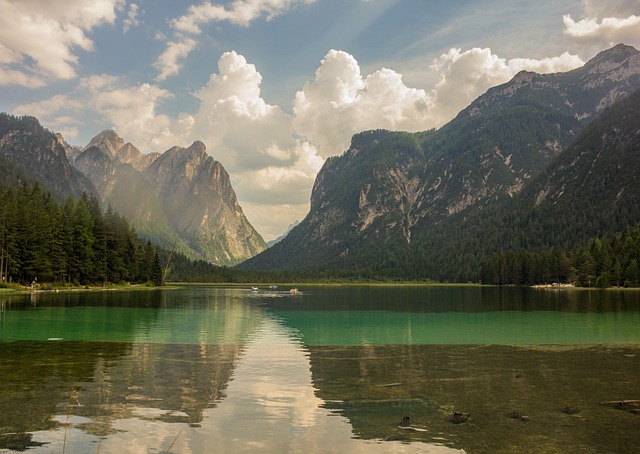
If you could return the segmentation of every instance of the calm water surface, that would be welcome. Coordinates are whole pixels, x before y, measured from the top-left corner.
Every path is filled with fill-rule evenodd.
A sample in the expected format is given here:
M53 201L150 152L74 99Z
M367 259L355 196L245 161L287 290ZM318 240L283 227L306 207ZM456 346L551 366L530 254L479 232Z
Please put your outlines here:
M640 453L640 407L606 402L640 399L640 291L571 291L461 287L306 287L296 296L286 290L186 286L168 290L38 293L0 297L0 453L215 453L238 452L293 453L371 452L564 453ZM464 423L453 423L454 411L469 415ZM403 417L410 417L407 427L398 426Z

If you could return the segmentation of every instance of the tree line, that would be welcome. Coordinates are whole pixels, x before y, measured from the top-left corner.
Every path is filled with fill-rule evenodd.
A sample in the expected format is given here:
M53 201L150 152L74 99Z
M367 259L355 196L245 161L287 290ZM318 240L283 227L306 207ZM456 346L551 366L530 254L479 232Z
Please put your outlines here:
M108 208L103 212L99 202L94 196L84 195L76 201L69 196L63 204L59 203L37 183L32 186L23 183L16 189L0 189L0 283L12 282L26 284L49 282L53 283L82 285L126 282L135 283L151 282L157 285L162 284L163 270L158 249L148 241L140 240L131 224L122 216Z
M484 260L482 268L482 283L504 285L536 285L556 283L561 284L574 284L583 287L596 287L605 288L613 286L636 287L640 286L640 274L638 264L640 260L640 225L635 228L629 227L622 232L601 238L593 238L582 246L571 250L555 247L536 252L524 250L516 252L512 251L496 254Z
M203 260L191 260L182 254L166 250L138 237L134 228L128 220L108 207L104 211L94 196L84 195L76 201L70 197L60 204L37 183L32 186L23 183L18 189L0 189L0 283L14 282L26 285L33 283L50 283L80 285L103 285L107 283L149 283L160 285L166 280L185 282L282 282L293 279L304 281L344 279L422 280L429 274L399 249L396 259L382 262L371 262L363 268L354 263L347 274L329 265L310 273L300 269L295 272L264 272L217 266ZM604 288L612 286L640 287L640 225L613 235L593 238L582 246L571 249L559 246L538 250L525 249L508 251L467 260L480 266L475 272L483 284L508 285L575 284L579 286ZM379 267L371 268L371 263L377 263Z

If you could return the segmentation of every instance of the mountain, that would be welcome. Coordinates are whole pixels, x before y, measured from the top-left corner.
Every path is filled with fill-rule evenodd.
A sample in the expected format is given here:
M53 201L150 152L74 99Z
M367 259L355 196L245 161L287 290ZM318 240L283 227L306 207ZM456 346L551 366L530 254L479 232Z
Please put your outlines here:
M98 191L102 204L106 207L110 206L122 215L131 220L139 234L166 248L171 247L176 242L176 249L192 258L200 257L197 252L187 246L172 229L165 213L155 194L153 186L142 174L129 164L121 162L116 156L118 143L123 148L125 143L112 131L107 131L96 136L72 162L74 166L90 179ZM114 141L107 140L110 136Z
M69 164L65 151L65 145L61 137L42 127L36 118L27 116L19 117L12 116L4 113L0 113L0 184L4 187L16 187L23 182L32 183L37 182L61 201L68 196L79 197L84 193L91 194L96 194L96 190L88 179Z
M0 114L0 186L16 188L23 182L30 184L37 182L61 201L71 196L77 199L84 193L97 196L105 208L110 207L130 220L139 234L168 249L174 248L192 259L202 259L220 265L232 265L259 253L268 246L247 220L238 202L227 173L221 164L208 155L203 142L196 142L188 148L175 147L163 153L142 153L134 145L127 143L113 131L104 131L93 138L85 148L68 145L61 136L42 127L36 118Z
M199 252L210 261L217 264L231 264L252 257L266 248L265 242L247 220L238 202L228 174L221 164L207 154L205 146L202 142L197 141L187 148L174 147L165 152L143 171L146 181L152 181L156 195L174 230L190 247Z
M490 89L441 129L417 133L367 131L354 136L350 148L341 156L328 159L318 175L313 188L310 213L283 241L240 266L245 269L322 269L329 274L432 278L442 280L465 280L477 277L478 257L510 244L500 242L501 236L518 237L510 243L521 245L521 235L513 229L514 218L502 225L491 224L492 218L510 219L507 213L524 198L531 183L539 180L576 140L584 140L581 131L608 108L640 88L640 52L629 46L620 45L599 54L581 68L564 73L542 75L523 71L507 83ZM580 207L581 194L576 188L574 193L565 193L564 198ZM584 172L581 166L572 166L570 172ZM541 232L530 231L537 238ZM482 228L472 225L481 221Z
M92 139L85 149L86 150L94 147L98 149L111 159L115 159L120 163L125 164L129 164L135 169L139 171L143 170L155 161L160 155L160 153L154 153L144 154L130 143L125 143L123 139L113 130L105 130Z
M262 251L267 245L247 220L238 202L227 173L221 164L208 155L204 143L197 141L188 148L174 147L163 153L144 154L131 144L126 142L113 131L103 131L93 139L73 161L73 165L83 172L95 185L104 203L131 220L140 234L169 249L175 244L176 249L192 258L199 258L221 265L235 264Z
M267 243L268 247L271 247L284 239L289 233L292 229L300 223L300 221L296 220L288 226L284 233L275 239L270 241Z
M596 235L600 236L612 231L619 231L640 222L640 122L640 89L627 98L623 99L607 110L598 118L586 126L575 142L546 168L512 204L505 214L513 219L514 229L549 245L567 243L569 237L583 240ZM554 238L545 233L554 232Z

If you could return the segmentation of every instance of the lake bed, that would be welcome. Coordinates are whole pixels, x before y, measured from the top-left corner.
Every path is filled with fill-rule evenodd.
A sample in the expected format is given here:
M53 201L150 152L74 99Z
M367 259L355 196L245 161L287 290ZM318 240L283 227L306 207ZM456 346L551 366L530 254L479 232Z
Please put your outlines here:
M0 452L132 453L281 452L537 452L637 452L640 444L640 416L633 405L619 406L603 402L640 399L640 292L629 292L470 287L380 287L372 286L300 287L300 294L292 295L285 289L251 289L202 285L143 292L79 292L0 296L0 375L4 380L0 401Z

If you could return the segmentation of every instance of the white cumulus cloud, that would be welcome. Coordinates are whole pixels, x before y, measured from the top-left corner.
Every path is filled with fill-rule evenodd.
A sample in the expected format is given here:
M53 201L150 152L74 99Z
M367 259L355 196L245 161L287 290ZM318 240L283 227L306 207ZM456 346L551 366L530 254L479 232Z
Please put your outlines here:
M619 43L640 47L640 2L636 0L619 0L612 2L605 2L597 0L583 0L584 16L578 20L567 14L563 16L564 30L565 36L581 46L583 52L591 54Z
M563 18L565 30L567 36L580 42L585 42L594 46L601 47L606 47L620 43L632 45L636 45L640 44L640 15L633 15L623 18L607 17L600 20L593 18L587 18L576 21L569 15L565 15Z
M362 130L382 128L412 131L427 129L431 122L431 96L421 89L410 88L404 85L401 75L389 69L381 69L363 78L357 60L351 55L343 51L331 50L324 58L316 72L314 81L305 83L303 88L295 94L294 107L294 125L296 133L305 138L318 147L321 154L325 157L341 153L347 148L353 134Z
M561 56L541 59L542 60L519 58L507 60L496 55L488 48L474 48L464 51L457 48L452 48L433 62L431 70L440 74L440 79L437 83L434 90L434 116L437 120L436 126L449 120L479 96L492 87L506 82L521 70L527 70L542 73L550 73L567 71L583 65L583 61L578 57L565 52Z
M0 0L0 66L0 84L7 85L11 84L37 88L52 79L69 79L75 77L78 60L75 49L89 50L93 49L93 41L85 34L95 27L105 23L113 24L116 17L116 11L124 6L122 0L61 0L54 2L48 2L36 0Z
M544 73L566 71L582 65L582 59L566 52L560 56L538 60L522 58L507 60L496 55L488 48L475 48L464 51L454 48L437 58L429 68L431 72L438 75L438 83L431 89L427 90L408 87L403 83L401 75L392 70L383 68L366 76L362 75L356 59L346 52L333 50L326 55L316 73L314 81L305 83L304 87L296 94L294 102L294 125L296 133L313 143L324 157L341 153L348 147L353 134L366 129L383 129L413 131L425 130L443 125L490 87L506 82L518 72L523 69Z

